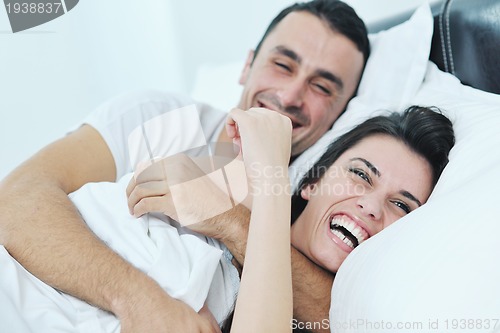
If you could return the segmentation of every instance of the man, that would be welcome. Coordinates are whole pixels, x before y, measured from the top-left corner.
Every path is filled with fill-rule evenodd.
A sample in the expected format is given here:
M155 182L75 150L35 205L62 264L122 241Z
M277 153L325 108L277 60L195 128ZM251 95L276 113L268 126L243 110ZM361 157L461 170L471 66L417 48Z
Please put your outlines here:
M207 319L168 295L151 279L112 252L89 231L66 196L88 182L114 181L132 168L128 161L127 138L130 131L148 119L174 108L185 106L193 102L163 94L156 94L123 98L105 105L87 119L86 124L64 138L51 144L20 166L2 182L0 193L1 224L0 229L0 241L15 259L36 276L52 286L114 313L121 320L122 332L194 332L206 329ZM324 134L345 108L357 87L369 50L365 26L350 7L339 1L329 0L316 0L308 3L292 5L284 10L274 19L255 51L250 53L240 79L244 87L238 108L246 110L252 107L266 107L288 116L293 122L292 143L292 154L295 158ZM333 278L311 263L297 251L292 251L295 317L305 321L320 321L328 317L330 297L328 292ZM239 262L243 263L249 212L241 205L211 221L202 232L220 239L226 244ZM209 120L209 110L200 114L204 130L210 131L212 139L227 140L225 132L216 125L222 120ZM150 207L132 205L134 215L149 211Z

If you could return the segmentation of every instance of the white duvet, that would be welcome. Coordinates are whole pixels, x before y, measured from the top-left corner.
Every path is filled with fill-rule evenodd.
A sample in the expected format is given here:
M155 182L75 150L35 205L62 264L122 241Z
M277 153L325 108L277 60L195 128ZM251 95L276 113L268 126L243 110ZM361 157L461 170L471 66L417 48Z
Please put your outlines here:
M233 306L239 282L237 271L232 265L222 244L212 239L191 233L166 217L160 218L150 214L137 219L130 215L126 203L125 189L131 176L127 174L117 183L89 183L69 196L72 200L93 232L117 253L156 280L166 292L190 305L198 312L205 302L220 324ZM1 276L0 281L0 332L119 332L119 321L111 314L70 296L53 289L29 273L22 267L1 246L0 251Z

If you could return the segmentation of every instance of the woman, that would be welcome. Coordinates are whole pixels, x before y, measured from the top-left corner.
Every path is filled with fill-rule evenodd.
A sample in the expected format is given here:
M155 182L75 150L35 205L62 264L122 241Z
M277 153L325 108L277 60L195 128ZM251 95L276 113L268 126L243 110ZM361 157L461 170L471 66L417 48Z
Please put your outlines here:
M311 257L321 266L335 272L347 254L355 247L396 220L412 211L425 203L448 161L448 154L454 144L454 134L451 122L436 109L412 106L400 114L396 113L369 119L335 141L303 179L299 186L300 190L293 197L293 209L292 244ZM324 189L325 185L338 193L340 188L343 194L337 196L338 205L326 213L331 218L332 241L339 246L334 249L341 249L335 259L328 253L329 258L323 258L313 249L319 247L320 240L315 241L309 240L309 248L300 234L310 228L311 212L316 197L310 195L312 189ZM340 176L335 183L328 183L324 177L333 172ZM337 214L345 209L354 214L350 219L348 214ZM348 197L349 193L356 190L362 193Z

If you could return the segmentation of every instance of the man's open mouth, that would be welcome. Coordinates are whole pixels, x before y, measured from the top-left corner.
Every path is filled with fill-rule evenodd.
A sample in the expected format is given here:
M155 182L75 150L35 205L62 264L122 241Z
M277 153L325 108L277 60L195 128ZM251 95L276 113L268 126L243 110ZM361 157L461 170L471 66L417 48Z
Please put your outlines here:
M330 226L331 232L341 240L348 246L353 249L370 237L367 231L353 221L342 216L331 216Z

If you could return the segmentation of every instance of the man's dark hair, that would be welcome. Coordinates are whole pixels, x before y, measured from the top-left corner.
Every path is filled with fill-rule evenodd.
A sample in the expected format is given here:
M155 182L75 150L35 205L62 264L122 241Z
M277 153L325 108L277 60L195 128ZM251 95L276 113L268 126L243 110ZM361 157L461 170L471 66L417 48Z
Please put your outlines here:
M281 20L289 14L293 12L307 12L312 14L324 21L328 24L332 31L342 34L352 41L363 55L365 65L368 58L370 51L369 43L366 26L356 13L352 7L341 1L337 0L315 0L308 2L296 3L282 10L273 20L268 27L262 38L255 49L254 58L257 56L262 44L266 38L274 29Z

